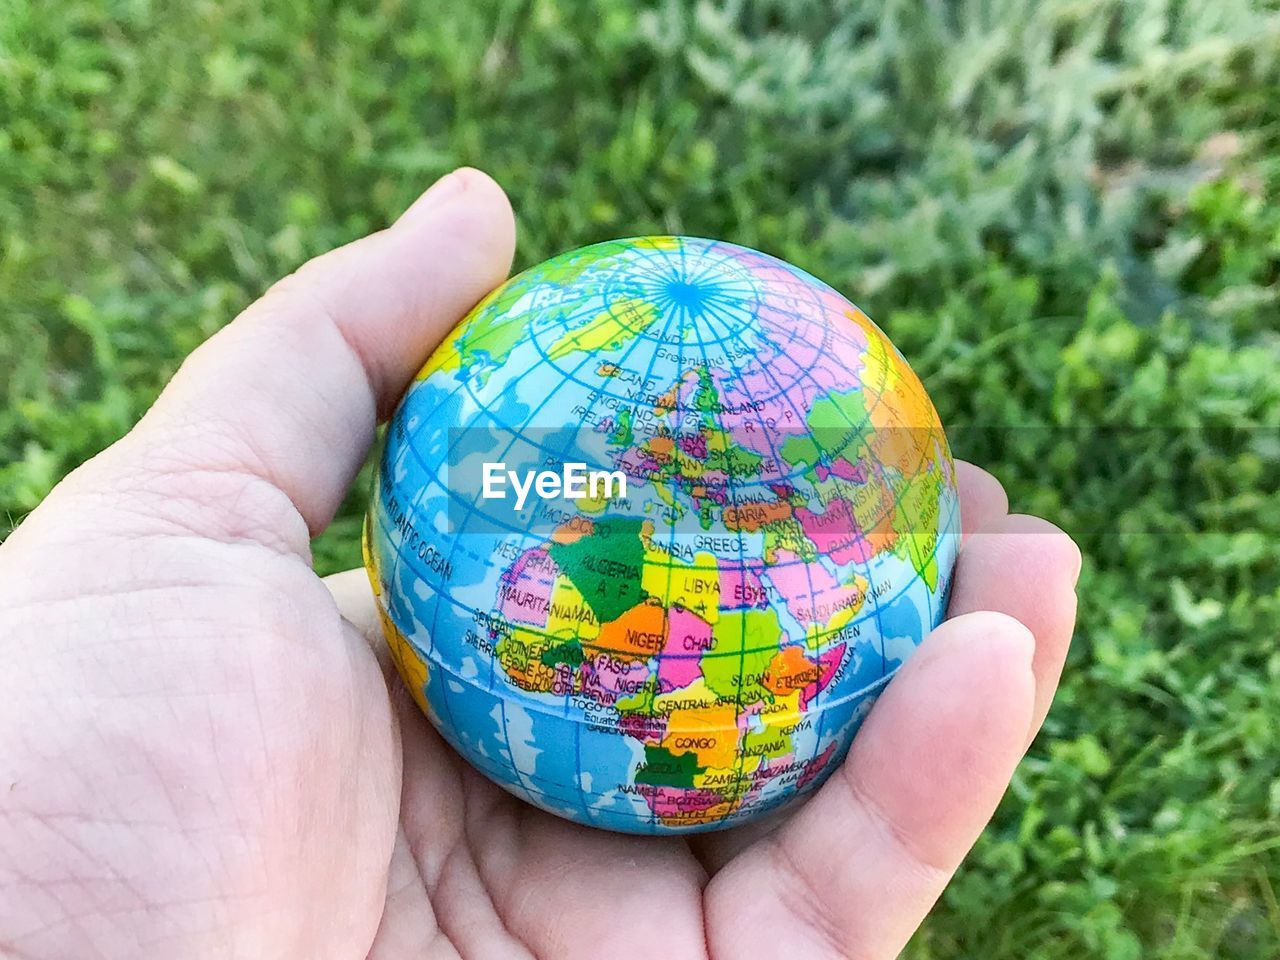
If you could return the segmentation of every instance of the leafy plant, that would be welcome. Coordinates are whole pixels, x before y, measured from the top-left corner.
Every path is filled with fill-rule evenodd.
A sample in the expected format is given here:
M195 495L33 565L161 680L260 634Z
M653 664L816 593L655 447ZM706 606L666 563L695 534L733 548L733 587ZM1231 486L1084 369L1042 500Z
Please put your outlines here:
M386 223L436 176L463 162L485 167L509 188L520 220L520 266L591 240L657 231L719 236L779 254L840 287L882 324L925 378L960 453L989 467L1007 484L1015 508L1046 515L1079 538L1086 556L1079 633L1060 697L996 821L907 953L911 958L1269 958L1279 954L1280 680L1280 322L1280 13L1274 0L717 0L572 0L228 4L62 3L56 18L30 0L10 0L0 20L0 507L12 526L70 469L126 431L193 346L305 258ZM356 564L367 475L314 551L324 571Z

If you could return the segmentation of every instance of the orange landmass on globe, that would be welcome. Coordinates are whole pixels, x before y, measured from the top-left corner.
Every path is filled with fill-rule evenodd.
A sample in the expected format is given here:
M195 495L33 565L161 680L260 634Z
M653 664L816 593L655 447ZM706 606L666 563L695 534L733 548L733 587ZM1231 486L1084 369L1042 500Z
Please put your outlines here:
M624 660L646 660L656 655L666 643L666 609L661 603L646 600L635 605L613 620L601 624L599 637L590 644L583 643L584 650L589 647L598 652L607 653L616 658Z

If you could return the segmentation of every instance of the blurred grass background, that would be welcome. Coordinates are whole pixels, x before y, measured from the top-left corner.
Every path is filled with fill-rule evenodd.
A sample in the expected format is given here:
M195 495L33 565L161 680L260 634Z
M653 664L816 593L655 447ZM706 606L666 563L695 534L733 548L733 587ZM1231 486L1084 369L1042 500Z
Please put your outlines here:
M1080 630L1059 700L993 825L907 953L908 958L1272 958L1280 956L1280 651L1280 3L1230 0L908 0L632 3L616 1L186 3L5 0L0 22L0 536L68 470L127 430L190 349L301 260L387 223L436 176L464 162L488 169L510 190L520 221L519 267L580 243L652 231L728 238L784 256L841 288L884 326L925 379L962 455L986 464L1006 483L1016 509L1043 513L1077 536L1085 551ZM363 483L315 550L324 572L356 563Z

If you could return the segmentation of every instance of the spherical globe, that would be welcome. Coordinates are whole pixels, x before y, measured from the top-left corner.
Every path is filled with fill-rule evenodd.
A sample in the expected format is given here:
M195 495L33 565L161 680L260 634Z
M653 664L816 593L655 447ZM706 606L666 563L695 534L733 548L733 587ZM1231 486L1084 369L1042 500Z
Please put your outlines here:
M365 529L366 561L396 664L419 704L451 747L494 782L534 805L584 824L633 833L687 832L732 826L807 794L838 766L876 696L943 614L960 534L954 466L937 414L915 374L881 331L836 291L786 262L733 244L683 237L650 237L602 243L557 256L509 280L477 306L427 361L390 424Z

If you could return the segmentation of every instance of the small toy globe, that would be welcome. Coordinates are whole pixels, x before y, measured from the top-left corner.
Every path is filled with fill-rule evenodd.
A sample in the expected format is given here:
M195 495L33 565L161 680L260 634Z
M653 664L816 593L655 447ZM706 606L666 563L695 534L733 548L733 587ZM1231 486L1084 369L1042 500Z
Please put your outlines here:
M647 237L601 243L557 256L509 280L476 307L428 360L401 403L388 432L365 530L366 561L395 663L420 706L452 748L497 784L538 807L581 823L631 833L685 833L734 826L810 793L838 766L877 695L943 614L960 534L954 465L937 415L918 378L882 332L832 288L786 262L730 243L683 237Z

